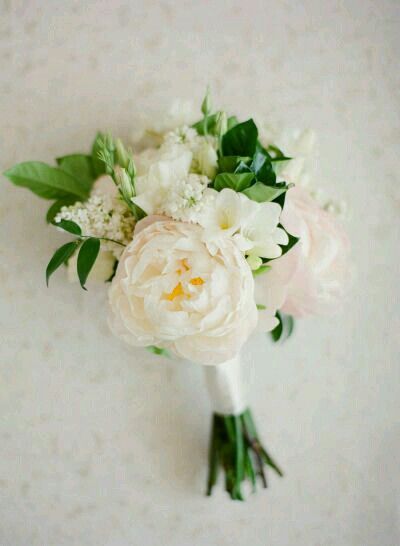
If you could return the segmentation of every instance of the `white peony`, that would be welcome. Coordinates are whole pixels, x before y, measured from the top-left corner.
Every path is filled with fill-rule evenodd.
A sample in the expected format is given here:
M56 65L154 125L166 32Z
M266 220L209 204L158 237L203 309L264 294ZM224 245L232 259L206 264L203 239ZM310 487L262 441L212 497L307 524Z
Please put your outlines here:
M216 253L211 254L207 245L202 240L203 231L200 226L156 218L152 224L150 217L138 223L133 240L126 248L121 257L109 294L110 310L110 325L113 333L133 346L157 345L171 349L176 355L207 365L217 364L235 357L258 323L257 310L253 295L254 285L252 273L244 257L232 240L228 238L218 241Z

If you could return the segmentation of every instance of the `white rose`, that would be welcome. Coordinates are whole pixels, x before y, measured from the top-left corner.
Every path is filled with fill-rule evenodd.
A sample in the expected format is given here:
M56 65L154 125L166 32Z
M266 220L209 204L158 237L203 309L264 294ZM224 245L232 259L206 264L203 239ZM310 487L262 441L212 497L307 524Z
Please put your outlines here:
M197 225L157 219L150 226L148 217L144 229L138 224L133 240L124 250L109 292L109 300L111 308L110 325L113 332L128 343L135 346L157 345L168 348L179 356L207 365L217 364L235 357L257 324L257 310L253 295L254 283L251 271L244 257L231 239L219 241L216 254L211 254L206 243L202 241L203 229Z

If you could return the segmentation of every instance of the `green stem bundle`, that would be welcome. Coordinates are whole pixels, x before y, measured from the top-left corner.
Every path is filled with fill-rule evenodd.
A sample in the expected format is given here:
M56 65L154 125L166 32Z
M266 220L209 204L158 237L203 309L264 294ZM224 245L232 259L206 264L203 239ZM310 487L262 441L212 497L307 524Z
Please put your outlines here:
M283 473L262 445L259 440L250 409L246 409L243 413L236 415L222 415L214 413L212 419L212 426L209 455L209 469L207 489L207 495L211 495L213 487L217 482L220 466L225 472L225 488L232 500L244 500L241 488L243 482L247 480L252 484L253 493L256 489L257 475L261 480L263 487L267 488L266 468L270 467L281 477Z

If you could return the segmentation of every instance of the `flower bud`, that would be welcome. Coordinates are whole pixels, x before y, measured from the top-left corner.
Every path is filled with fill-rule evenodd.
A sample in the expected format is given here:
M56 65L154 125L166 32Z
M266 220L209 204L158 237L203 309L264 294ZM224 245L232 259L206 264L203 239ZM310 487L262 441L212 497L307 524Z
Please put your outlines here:
M207 91L202 103L201 108L201 110L204 116L208 116L210 114L212 107L211 99L210 95L210 91L209 87L207 87Z
M250 255L246 257L246 260L252 271L254 271L258 269L262 264L263 263L261 258L257 256L254 255Z
M131 158L131 154L127 151L122 142L119 138L115 142L115 160L116 164L117 164L126 169L127 169L129 162Z
M125 200L130 202L132 198L135 194L134 187L133 183L126 170L122 167L116 166L114 171L115 175L115 180Z
M228 128L227 120L227 116L225 112L220 110L217 114L216 121L216 134L220 139L227 131L227 126Z

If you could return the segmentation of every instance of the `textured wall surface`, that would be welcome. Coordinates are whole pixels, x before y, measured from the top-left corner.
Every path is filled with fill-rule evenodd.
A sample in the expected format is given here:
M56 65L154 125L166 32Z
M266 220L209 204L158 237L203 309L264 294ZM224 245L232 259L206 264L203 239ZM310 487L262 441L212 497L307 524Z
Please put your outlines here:
M107 128L122 136L130 135L139 112L166 106L176 97L201 101L206 83L211 83L216 103L245 116L254 113L289 127L314 127L320 135L319 178L328 195L345 199L350 207L347 224L352 240L357 277L354 288L340 317L299 322L295 336L283 347L273 347L262 335L246 348L244 359L253 374L252 403L262 435L286 471L283 481L271 477L271 487L240 505L229 501L221 489L210 499L204 497L210 407L202 383L202 370L193 365L155 358L144 351L127 349L107 331L105 312L106 291L102 286L85 292L66 282L62 272L54 276L50 290L44 285L44 268L52 252L66 237L45 225L43 218L48 204L2 180L0 206L0 353L0 546L123 546L127 545L262 546L392 546L398 542L400 422L399 417L399 137L399 2L352 0L260 1L25 1L1 1L0 70L1 170L25 159L51 160L58 155L87 149L97 128Z

